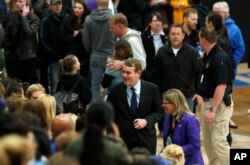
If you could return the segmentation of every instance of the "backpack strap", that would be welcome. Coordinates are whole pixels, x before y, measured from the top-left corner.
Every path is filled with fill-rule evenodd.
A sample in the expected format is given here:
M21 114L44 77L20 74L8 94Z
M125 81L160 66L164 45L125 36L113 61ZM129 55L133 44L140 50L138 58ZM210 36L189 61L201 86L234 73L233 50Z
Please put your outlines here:
M80 81L80 76L79 79L78 79L70 90L69 92L73 92L77 85L78 85Z

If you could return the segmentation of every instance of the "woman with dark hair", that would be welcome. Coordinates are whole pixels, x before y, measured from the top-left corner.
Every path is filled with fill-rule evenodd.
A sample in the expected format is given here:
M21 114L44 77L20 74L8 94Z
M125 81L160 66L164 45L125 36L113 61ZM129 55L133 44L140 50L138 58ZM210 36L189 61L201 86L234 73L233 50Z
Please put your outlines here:
M227 30L223 23L222 16L221 18L220 14L214 12L210 12L207 16L205 20L206 27L211 28L215 30L217 35L217 42L222 48L229 56L233 63L233 57L232 50L231 46L230 41Z
M83 24L87 15L90 13L84 1L82 0L75 0L73 5L73 9L72 14L66 17L62 24L61 31L63 43L64 51L64 56L68 55L69 54L75 54L78 58L80 62L81 66L81 68L80 72L82 76L88 77L89 63L89 55L84 48L82 40L82 36Z
M132 163L132 158L126 149L121 146L123 145L113 138L104 134L109 126L109 125L113 123L114 116L114 112L112 106L108 103L102 101L98 101L91 104L89 108L86 113L86 127L81 138L73 142L66 148L65 153L68 155L75 157L80 161L82 165L86 164L91 165L107 165L105 164L112 165L128 165Z
M22 84L18 82L10 82L7 86L5 96L5 98L11 97L15 97L24 98L24 90Z

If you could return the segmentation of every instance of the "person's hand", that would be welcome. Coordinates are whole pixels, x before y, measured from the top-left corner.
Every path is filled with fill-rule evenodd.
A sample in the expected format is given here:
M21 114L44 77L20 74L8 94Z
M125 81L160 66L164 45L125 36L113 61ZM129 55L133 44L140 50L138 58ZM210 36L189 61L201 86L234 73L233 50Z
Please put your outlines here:
M200 95L196 94L195 94L192 99L197 101L197 104L200 105L203 101L203 99Z
M205 122L208 124L213 124L216 112L215 114L215 111L210 111L210 110L206 112L205 118Z
M109 62L107 65L109 70L111 71L115 71L121 69L123 64L123 61L117 60L112 60L112 62Z
M79 30L74 30L73 35L73 37L75 37L79 34Z
M29 13L30 9L29 5L23 5L22 10L22 11L21 15L23 16L27 16Z
M139 119L135 119L134 122L134 126L136 129L140 129L144 128L147 124L147 123L146 119L142 119L138 118Z

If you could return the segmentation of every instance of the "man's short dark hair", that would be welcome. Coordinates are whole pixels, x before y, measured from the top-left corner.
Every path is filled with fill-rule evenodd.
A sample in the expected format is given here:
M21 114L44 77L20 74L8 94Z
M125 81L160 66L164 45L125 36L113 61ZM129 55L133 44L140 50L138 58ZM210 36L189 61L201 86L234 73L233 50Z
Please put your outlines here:
M209 43L211 44L216 43L217 39L216 33L214 29L205 27L204 27L200 29L200 37L204 39Z

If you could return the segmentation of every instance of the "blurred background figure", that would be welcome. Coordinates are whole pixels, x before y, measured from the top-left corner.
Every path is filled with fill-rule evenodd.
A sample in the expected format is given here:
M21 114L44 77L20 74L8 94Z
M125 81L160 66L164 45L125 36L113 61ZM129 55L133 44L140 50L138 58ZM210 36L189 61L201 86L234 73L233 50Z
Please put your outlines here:
M144 22L144 29L146 29L148 25L149 17L152 13L157 12L161 14L162 16L162 23L163 27L167 29L173 22L173 7L169 4L169 0L149 0L148 3L148 4L144 11L142 15Z
M185 36L184 41L188 43L194 47L196 48L199 44L199 39L198 34L199 36L199 31L197 30L198 18L198 14L196 9L192 8L188 8L184 10L183 17L183 28L185 32Z
M176 164L180 165L184 165L185 163L185 157L184 152L181 146L175 144L171 144L167 146L163 149L161 156L162 157L168 159L173 159L177 160L178 163Z
M132 0L134 1L128 0L120 0L118 5L117 8L117 9L119 13L123 13L126 17L128 21L128 27L132 29L139 30L137 31L142 31L144 30L142 14L144 10L145 10L148 5L148 0Z
M45 88L40 84L32 84L27 88L25 96L29 99L36 99L38 98L42 95L46 93Z
M81 65L80 72L80 74L86 78L89 78L89 53L85 50L82 39L83 31L83 24L87 15L90 13L86 5L83 0L75 0L73 4L73 9L72 13L65 18L62 24L61 29L62 41L63 41L62 45L63 52L62 52L64 57L65 56L69 54L75 54L79 60Z
M7 6L5 0L0 0L0 25L6 17L7 15Z
M90 15L87 16L85 22L84 21L83 33L82 37L84 46L86 50L90 55L90 63L89 67L91 76L91 85L92 101L99 99L101 92L101 83L102 79L107 63L107 57L112 54L113 50L113 47L115 40L114 36L112 34L109 29L109 19L112 15L112 11L108 8L109 2L109 0L97 0L97 4L98 8L97 10L93 10Z
M148 160L148 159L150 156L150 152L148 151L149 150L143 147L137 147L133 148L130 152L130 153L132 156L135 162L139 162L143 161Z
M121 145L122 144L112 137L105 135L105 131L106 131L109 125L113 123L114 115L114 111L111 105L106 102L100 101L95 102L91 103L86 113L86 120L87 124L85 130L80 138L74 141L68 146L64 152L65 154L73 157L77 159L83 164L92 164L105 165L109 164L118 165L130 165L133 161L131 155L129 155L128 150Z
M66 15L67 14L63 12L62 7L62 0L50 0L50 12L48 16L43 19L41 24L40 31L40 36L42 49L43 53L42 64L40 68L41 84L47 89L49 85L50 86L49 90L50 89L49 93L53 95L56 91L57 84L59 80L59 59L63 58L64 56L63 57L62 41L60 31L62 23Z
M23 81L21 82L35 83L38 81L37 68L38 68L37 63L37 35L40 23L40 19L32 12L32 8L30 5L28 0L17 0L15 4L16 10L12 11L6 18L3 24L5 31L5 35L4 48L6 60L6 67L7 73L10 78L17 78Z
M146 80L147 81L154 82L153 74L156 56L159 49L161 47L166 44L166 38L165 33L166 29L163 28L163 19L162 15L158 12L154 12L150 14L148 18L148 26L147 28L141 35L143 46L145 50L146 54L146 68L143 72L142 75L142 79Z
M9 165L16 165L27 164L33 159L35 159L36 147L36 146L29 141L28 138L23 137L19 135L15 135L14 134L10 135L6 135L6 136L0 138L0 145L3 152L5 152L9 161ZM2 161L1 164L3 163Z
M186 8L189 7L188 0L170 0L170 4L173 8L173 23L180 24L184 23L183 22L183 13Z
M195 29L200 30L200 28L205 26L205 19L207 15L210 10L208 7L208 6L205 5L201 2L204 0L188 0L188 2L191 6L193 8L197 10L198 16L198 21L197 28Z
M97 3L97 1L95 0L86 0L85 3L86 1L87 6L90 11L96 10L98 6ZM112 15L113 14L118 11L116 9L117 5L115 6L114 2L115 3L119 3L120 0L109 0L109 3L108 8L112 11Z

